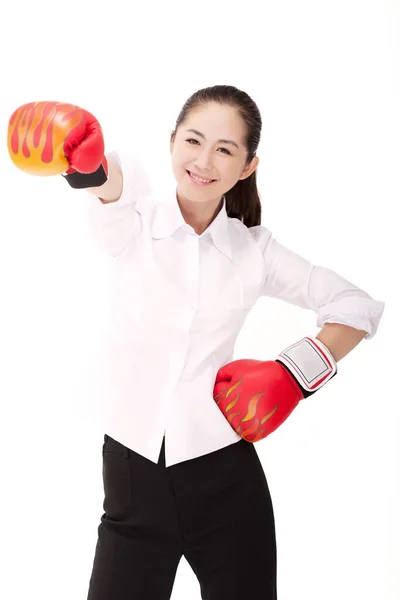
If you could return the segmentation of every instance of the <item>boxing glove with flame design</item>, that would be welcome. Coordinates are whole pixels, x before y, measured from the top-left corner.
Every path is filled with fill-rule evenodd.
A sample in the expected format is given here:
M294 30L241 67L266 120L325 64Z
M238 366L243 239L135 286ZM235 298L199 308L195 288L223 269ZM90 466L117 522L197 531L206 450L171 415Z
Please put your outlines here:
M237 360L229 363L221 368L217 374L214 389L214 400L234 430L246 441L254 443L266 437L280 426L297 406L300 400L314 393L337 373L337 364L328 348L318 339L306 337L281 352L275 361Z
M101 127L94 115L79 107L71 104L59 102L31 102L16 109L10 118L8 126L8 149L11 159L15 165L26 173L42 176L62 174L73 188L97 187L107 182L108 168L107 161L104 155L104 141Z

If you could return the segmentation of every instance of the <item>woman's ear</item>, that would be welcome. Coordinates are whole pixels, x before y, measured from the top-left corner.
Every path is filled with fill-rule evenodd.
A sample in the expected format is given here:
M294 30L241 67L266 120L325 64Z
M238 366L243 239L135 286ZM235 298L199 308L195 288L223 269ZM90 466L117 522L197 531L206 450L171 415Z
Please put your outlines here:
M259 158L255 155L253 158L248 165L247 165L239 179L241 180L245 179L251 175L256 169L259 163Z

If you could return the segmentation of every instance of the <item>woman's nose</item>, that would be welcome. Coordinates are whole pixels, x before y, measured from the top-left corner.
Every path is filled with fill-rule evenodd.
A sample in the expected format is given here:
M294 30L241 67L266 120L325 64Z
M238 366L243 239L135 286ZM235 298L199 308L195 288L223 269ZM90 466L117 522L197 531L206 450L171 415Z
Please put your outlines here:
M198 154L195 161L196 166L201 170L212 170L212 165L211 152L206 150L203 151L198 153Z

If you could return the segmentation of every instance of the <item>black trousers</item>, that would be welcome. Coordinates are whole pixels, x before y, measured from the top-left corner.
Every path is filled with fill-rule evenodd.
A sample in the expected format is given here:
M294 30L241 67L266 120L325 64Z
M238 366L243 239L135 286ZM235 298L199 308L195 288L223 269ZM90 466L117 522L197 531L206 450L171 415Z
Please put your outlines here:
M198 578L202 600L246 600L252 598L263 600L276 600L276 545L273 507L265 475L254 445L243 440L211 453L165 468L164 443L157 465L105 434L103 450L104 513L101 517L92 572L89 585L88 600L168 600L171 596L177 569L183 555Z

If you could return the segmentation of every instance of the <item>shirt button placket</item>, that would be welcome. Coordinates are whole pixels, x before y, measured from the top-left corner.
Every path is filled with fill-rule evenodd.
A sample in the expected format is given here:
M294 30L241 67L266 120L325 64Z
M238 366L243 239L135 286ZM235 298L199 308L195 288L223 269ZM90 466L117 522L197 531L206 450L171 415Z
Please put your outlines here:
M195 312L197 309L198 301L199 279L199 262L200 238L193 232L188 236L189 238L187 242L186 265L186 281L190 306Z

